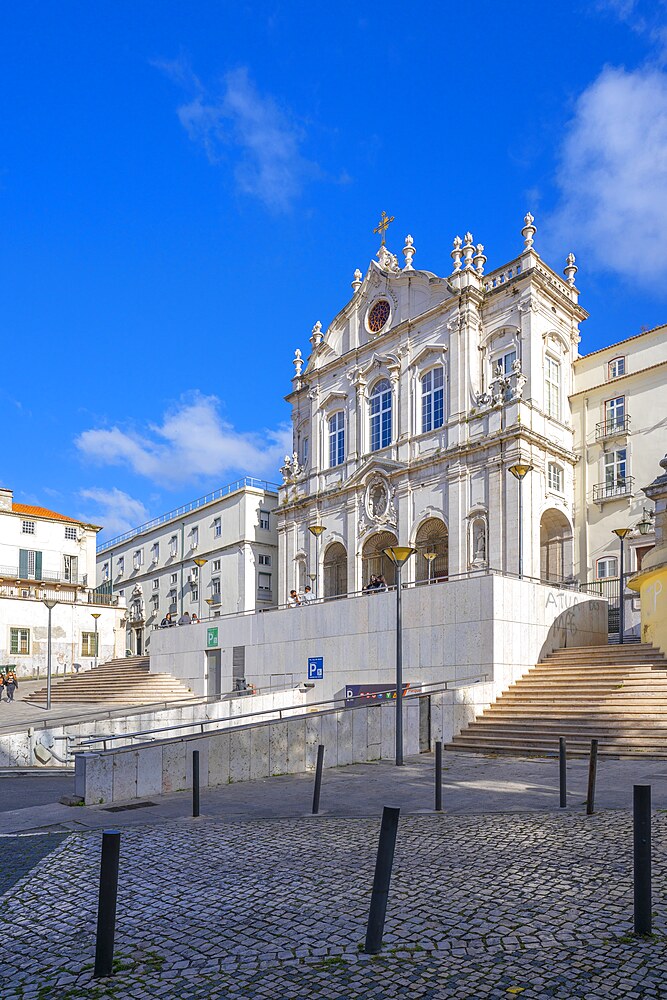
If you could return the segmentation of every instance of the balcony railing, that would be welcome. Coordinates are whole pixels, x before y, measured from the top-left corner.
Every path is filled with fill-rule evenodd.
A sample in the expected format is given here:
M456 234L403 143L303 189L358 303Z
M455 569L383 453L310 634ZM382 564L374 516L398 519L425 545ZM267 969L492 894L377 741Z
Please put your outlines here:
M596 441L605 440L616 436L628 434L629 430L630 417L626 415L611 418L603 421L596 424Z
M36 601L53 600L62 603L114 606L118 605L118 595L100 594L92 590L71 589L49 586L41 582L31 581L12 585L6 582L0 583L0 598L7 598Z
M17 580L28 581L33 583L37 582L54 583L68 585L74 587L86 584L86 576L72 573L66 575L64 571L57 572L49 571L42 571L38 578L34 572L23 576L19 575L19 567L13 566L0 566L0 579L9 580Z
M593 502L600 503L615 499L629 496L633 493L634 487L634 477L620 477L615 480L594 485L593 488Z

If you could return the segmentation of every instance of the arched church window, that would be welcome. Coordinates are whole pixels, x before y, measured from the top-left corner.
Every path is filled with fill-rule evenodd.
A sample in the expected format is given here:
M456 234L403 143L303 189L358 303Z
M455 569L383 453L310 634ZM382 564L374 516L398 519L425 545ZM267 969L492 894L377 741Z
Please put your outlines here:
M344 413L340 411L332 416L329 421L329 464L331 468L342 464L345 458L345 440Z
M392 401L391 387L388 379L381 379L374 387L370 396L370 445L371 451L376 451L390 445L392 437Z
M422 386L422 432L428 432L442 427L444 422L444 372L442 366L428 371L423 375L421 382Z

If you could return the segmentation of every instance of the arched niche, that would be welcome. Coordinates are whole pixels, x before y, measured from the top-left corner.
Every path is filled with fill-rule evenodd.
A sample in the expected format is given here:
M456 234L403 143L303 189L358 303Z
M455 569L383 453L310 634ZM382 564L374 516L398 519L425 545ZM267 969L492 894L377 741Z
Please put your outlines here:
M572 527L567 517L559 510L552 508L543 513L540 522L540 571L541 579L548 582L562 582L571 578L573 570L573 536Z
M396 536L391 531L381 531L370 536L364 544L362 551L362 586L367 585L370 580L371 576L383 575L388 586L395 585L395 566L384 553L384 549L398 544Z
M327 548L324 554L323 567L323 593L325 598L329 597L344 596L347 592L347 552L343 544L339 542L332 542Z
M430 581L448 579L448 530L443 520L433 516L421 524L415 536L415 547L418 551L415 557L415 581L424 581L429 579L429 561L426 557L426 553L435 553L435 559L431 559Z

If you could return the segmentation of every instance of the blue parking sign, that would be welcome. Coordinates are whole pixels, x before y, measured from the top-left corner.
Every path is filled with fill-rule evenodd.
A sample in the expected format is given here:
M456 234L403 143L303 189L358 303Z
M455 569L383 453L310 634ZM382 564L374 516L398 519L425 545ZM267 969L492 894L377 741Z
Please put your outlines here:
M323 679L324 668L323 665L323 657L308 657L308 680L319 680Z

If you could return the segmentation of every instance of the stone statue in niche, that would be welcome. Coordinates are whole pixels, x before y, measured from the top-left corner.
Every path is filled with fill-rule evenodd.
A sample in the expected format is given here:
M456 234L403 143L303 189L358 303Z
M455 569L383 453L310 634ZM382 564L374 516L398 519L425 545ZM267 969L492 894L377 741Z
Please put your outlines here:
M472 565L476 567L485 566L487 561L486 556L486 522L479 518L473 522L472 531Z
M386 512L388 504L388 497L386 485L380 480L376 480L369 486L368 503L369 513L371 517L378 519L382 517Z

